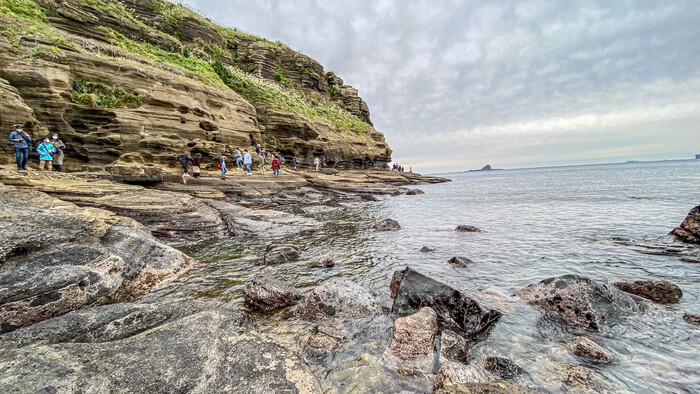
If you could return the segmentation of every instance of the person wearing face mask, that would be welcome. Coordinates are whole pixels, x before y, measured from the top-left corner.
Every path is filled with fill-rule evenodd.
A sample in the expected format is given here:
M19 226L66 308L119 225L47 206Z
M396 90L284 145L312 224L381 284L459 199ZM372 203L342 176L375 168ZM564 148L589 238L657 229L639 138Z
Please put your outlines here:
M59 139L57 134L53 133L50 140L51 145L53 145L54 149L54 154L52 162L55 170L61 172L62 170L62 166L64 159L64 153L65 145L62 140Z
M26 165L28 157L29 146L31 145L32 141L31 137L24 131L22 129L22 124L14 124L14 130L10 133L8 138L13 144L16 156L16 161L18 170L26 170Z

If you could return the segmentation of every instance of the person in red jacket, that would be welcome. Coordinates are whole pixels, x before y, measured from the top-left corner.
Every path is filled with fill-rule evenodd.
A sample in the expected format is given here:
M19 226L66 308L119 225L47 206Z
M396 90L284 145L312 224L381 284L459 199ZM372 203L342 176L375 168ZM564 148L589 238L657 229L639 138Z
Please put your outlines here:
M279 161L278 155L275 155L274 154L273 159L271 164L273 172L273 176L279 176L280 168L281 168L280 163L280 159Z

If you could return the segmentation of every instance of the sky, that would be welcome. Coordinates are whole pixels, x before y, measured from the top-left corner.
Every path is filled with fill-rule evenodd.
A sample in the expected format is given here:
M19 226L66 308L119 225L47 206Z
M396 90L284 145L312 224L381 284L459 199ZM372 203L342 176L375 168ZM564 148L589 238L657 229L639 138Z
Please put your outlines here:
M383 133L394 152L393 161L422 172L459 171L490 164L495 168L510 168L639 160L693 158L700 150L700 4L695 0L654 1L612 0L562 1L540 0L525 1L295 0L278 1L188 0L184 3L221 24L281 42L315 59L359 90L360 96L368 103L375 128Z

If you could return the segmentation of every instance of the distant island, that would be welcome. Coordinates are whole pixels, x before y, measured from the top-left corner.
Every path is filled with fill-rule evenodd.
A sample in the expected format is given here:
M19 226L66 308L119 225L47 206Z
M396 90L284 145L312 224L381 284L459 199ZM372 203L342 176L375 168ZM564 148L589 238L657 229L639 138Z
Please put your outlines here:
M486 165L480 169L472 170L468 170L468 172L472 172L487 171L494 171L503 170L501 169L494 169L488 164Z

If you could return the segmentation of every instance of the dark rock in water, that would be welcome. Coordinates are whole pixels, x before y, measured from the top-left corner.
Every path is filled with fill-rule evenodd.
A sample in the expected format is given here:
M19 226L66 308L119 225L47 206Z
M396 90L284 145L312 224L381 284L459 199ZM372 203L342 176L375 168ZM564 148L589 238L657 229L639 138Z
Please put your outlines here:
M612 355L607 350L588 338L579 336L572 340L567 341L567 345L575 355L585 358L603 363L610 363L613 359Z
M527 373L526 371L511 360L503 357L497 357L488 357L482 361L482 362L486 369L497 376L501 379L508 380L512 379Z
M561 320L571 326L597 330L617 321L626 316L641 311L642 307L635 299L614 287L604 283L576 275L566 275L558 277L550 278L524 288L514 294L529 303L539 306L547 316Z
M396 220L390 219L383 219L379 221L372 227L377 231L397 231L401 229L401 228L399 224Z
M667 281L636 281L632 283L628 282L618 282L614 284L616 287L625 292L637 295L657 303L666 304L671 304L678 303L682 297L683 294L681 289L676 285Z
M276 271L273 267L266 267L245 287L244 292L245 303L254 309L266 311L282 308L296 304L302 297L300 293L280 281L273 278Z
M689 213L680 226L672 230L669 234L673 235L681 241L689 243L700 243L700 205L699 205L691 209Z
M331 267L335 266L335 262L331 259L325 259L322 263L323 266L327 267Z
M423 246L419 251L423 253L426 253L435 251L435 249L430 248L426 246Z
M495 310L484 311L477 302L456 289L434 280L410 268L400 271L396 271L392 279L391 290L394 301L391 312L401 315L414 313L423 307L431 307L437 312L440 328L444 330L451 330L455 332L469 340L475 340L485 337L501 316L501 313Z
M376 315L381 311L381 308L372 295L365 289L353 282L347 280L334 278L318 286L305 298L296 306L296 313L307 320L318 321L323 321L329 319L351 319Z
M86 392L180 393L185 392L321 392L319 385L304 362L284 346L251 332L245 316L232 310L187 310L190 306L116 304L67 314L12 333L14 347L8 348L5 335L0 342L3 355L0 361L4 392L75 392L77 387Z
M686 314L683 317L686 322L690 324L699 325L700 325L700 315Z
M363 200L368 201L372 201L376 202L377 201L381 201L381 197L380 199L378 196L371 194L363 194L359 197Z
M459 225L456 227L456 231L463 232L482 232L482 230L481 230L476 227L469 225Z
M387 366L396 369L420 371L427 373L432 371L435 359L435 338L438 332L437 314L432 308L424 307L414 314L396 319L393 326L392 339L384 354L384 360Z
M473 261L465 257L464 257L454 256L456 257L452 257L448 262L449 264L453 264L459 267L465 267L469 264L475 263Z
M281 245L272 244L267 247L263 262L266 265L275 265L282 264L288 262L299 260L300 256L300 253L298 248L292 245L280 244Z
M432 392L435 394L529 394L542 393L539 391L530 389L512 382L503 381L503 382L470 383L462 384L446 384Z
M406 191L406 195L415 195L424 194L424 192L422 190L418 189L412 189L407 192Z

